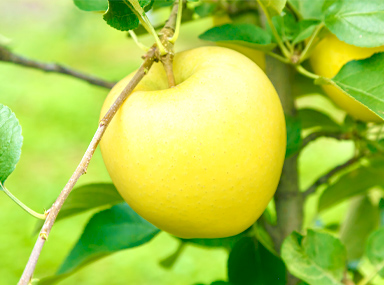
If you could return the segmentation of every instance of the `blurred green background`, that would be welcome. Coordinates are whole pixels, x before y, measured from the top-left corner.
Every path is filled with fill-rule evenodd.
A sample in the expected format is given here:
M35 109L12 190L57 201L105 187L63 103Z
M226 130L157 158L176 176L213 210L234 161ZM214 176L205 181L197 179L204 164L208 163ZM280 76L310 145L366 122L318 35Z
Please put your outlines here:
M15 171L7 181L7 188L30 207L40 212L49 207L74 171L97 127L99 111L108 90L63 75L51 74L0 62L0 102L10 107L18 118L23 128L24 141L21 159ZM86 13L77 9L70 0L1 0L0 5L0 34L12 40L10 47L15 52L36 60L60 63L109 80L119 80L138 67L141 61L140 57L142 53L125 34L108 27L99 13ZM219 279L226 279L226 265L228 254L224 249L209 249L189 244L171 268L164 268L158 263L174 253L179 245L179 241L164 232L149 243L137 248L123 251L98 261L82 269L59 284L128 284L145 285L209 283ZM21 210L5 195L0 193L0 284L16 284L23 270L36 239L32 232L37 221ZM78 238L92 213L87 213L71 219L61 221L55 225L44 248L36 270L35 278L53 275ZM307 147L300 157L300 182L303 189L309 186L318 176L349 158L353 151L352 143L321 139ZM182 26L181 37L177 44L177 49L182 50L204 44L196 37L211 26L210 18ZM81 178L78 185L94 182L110 182L99 151L97 151L91 162L87 174ZM314 106L329 113L339 121L345 115L323 97L315 94L298 100L298 106ZM321 218L325 224L342 219L346 203L324 213ZM310 210L314 208L316 197L312 197L307 204L306 225L314 225L317 218ZM141 39L149 45L152 40L147 36Z

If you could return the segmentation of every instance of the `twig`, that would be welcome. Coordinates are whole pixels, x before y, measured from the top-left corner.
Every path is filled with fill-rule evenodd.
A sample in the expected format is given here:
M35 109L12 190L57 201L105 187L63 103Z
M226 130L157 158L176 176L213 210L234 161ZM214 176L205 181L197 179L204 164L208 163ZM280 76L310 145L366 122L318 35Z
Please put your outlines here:
M324 175L317 179L307 190L303 192L303 197L305 198L316 191L316 190L319 186L328 182L330 178L340 171L350 166L359 161L362 157L361 155L353 157L344 163L337 166Z
M352 139L352 135L349 133L329 132L323 131L320 131L312 133L303 139L302 144L302 148L306 147L309 143L321 137L336 138L334 139L341 140L348 140Z
M155 49L151 49L147 54L144 62L132 79L113 104L100 122L97 130L80 163L55 202L49 210L49 212L35 245L18 285L26 285L31 279L42 248L50 232L58 214L62 206L78 180L82 175L86 173L90 160L94 153L108 125L117 111L124 101L145 75L152 65L155 59Z
M91 84L103 87L110 89L115 85L115 82L106 81L91 75L86 74L55 63L49 63L32 60L19 55L12 52L3 46L0 45L0 61L14 63L26 67L38 69L47 72L52 72L64 74L86 81Z
M97 130L91 142L78 166L53 205L48 211L48 215L42 228L20 280L19 281L18 285L27 285L31 280L39 257L44 244L48 237L57 216L62 206L79 178L86 173L87 168L96 148L98 145L108 125L119 108L144 76L147 74L154 61L157 61L160 57L160 52L157 46L155 44L144 57L144 62L131 80L107 112L100 122ZM162 30L162 34L170 36L173 36L174 27L167 22L167 23ZM174 13L177 13L177 8L173 8L170 18L175 18Z

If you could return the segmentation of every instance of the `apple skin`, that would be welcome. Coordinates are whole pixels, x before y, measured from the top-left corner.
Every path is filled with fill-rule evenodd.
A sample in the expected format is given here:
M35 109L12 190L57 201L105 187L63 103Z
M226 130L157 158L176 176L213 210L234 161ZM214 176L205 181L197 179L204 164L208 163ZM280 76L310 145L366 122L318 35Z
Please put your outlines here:
M331 78L335 76L346 63L352 60L358 60L367 58L371 56L375 53L384 51L384 46L373 48L366 48L350 45L338 39L335 35L332 34L325 37L315 48L310 58L311 65L313 68L316 74L324 77ZM340 90L333 86L327 85L323 85L322 87L328 96L340 107L356 119L367 122L384 122L381 118L362 104L345 94Z
M113 182L124 199L137 213L160 229L182 238L216 238L236 235L251 226L262 213L275 193L281 173L286 149L286 129L283 111L276 91L262 70L248 58L232 50L219 47L202 47L176 54L174 60L174 72L177 85L170 89L161 63L156 63L117 112L101 140L101 151L105 164ZM111 91L102 108L102 117L132 77L133 73L120 81Z

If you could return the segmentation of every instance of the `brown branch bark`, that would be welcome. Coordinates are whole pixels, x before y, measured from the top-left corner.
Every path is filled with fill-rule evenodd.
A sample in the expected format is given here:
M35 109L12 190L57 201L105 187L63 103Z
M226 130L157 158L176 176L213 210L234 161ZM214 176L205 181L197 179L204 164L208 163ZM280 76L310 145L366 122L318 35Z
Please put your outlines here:
M350 159L344 163L337 166L324 175L317 179L307 190L303 192L303 197L305 198L316 191L319 186L328 182L330 178L342 170L352 165L360 160L363 156L357 156Z
M321 137L325 137L334 138L338 140L348 140L352 139L352 134L348 133L333 132L320 131L312 133L303 139L302 144L302 148L306 147L309 143Z
M93 138L78 166L57 199L49 210L48 215L41 230L24 271L17 285L27 285L32 278L36 265L45 242L47 239L59 212L66 199L69 195L79 178L86 172L91 159L105 131L115 114L126 99L141 80L148 72L154 62L163 59L159 55L158 49L155 44L144 57L144 62L131 80L119 96L99 123L99 125ZM175 21L168 21L161 32L163 41L167 43L169 38L173 35ZM171 13L170 19L175 19L176 17L178 3L175 3ZM168 47L173 49L173 45Z
M5 47L0 45L0 61L12 63L26 67L38 69L46 72L50 72L59 73L71 76L85 81L89 83L94 85L99 86L110 89L115 85L115 82L106 81L95 76L86 74L55 63L49 63L37 61L29 59L17 54L13 53Z

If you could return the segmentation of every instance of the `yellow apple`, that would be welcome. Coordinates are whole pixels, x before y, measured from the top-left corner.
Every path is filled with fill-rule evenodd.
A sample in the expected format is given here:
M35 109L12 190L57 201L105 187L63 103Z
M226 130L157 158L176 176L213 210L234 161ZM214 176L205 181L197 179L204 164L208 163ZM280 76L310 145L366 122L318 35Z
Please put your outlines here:
M358 60L367 58L378 52L384 51L384 46L373 48L366 48L350 45L340 40L334 35L329 35L322 40L315 48L310 58L310 61L315 73L324 77L333 78L346 63L352 60ZM323 85L323 89L332 100L349 114L356 119L367 122L382 122L381 118L362 104L344 93L335 87L330 85Z
M285 154L286 142L285 120L279 99L273 86L262 70L248 58L232 50L219 47L202 47L176 54L174 61L174 72L177 85L168 89L167 78L161 64L155 64L118 111L106 131L101 142L102 157L113 182L124 199L137 213L160 229L182 238L214 238L231 236L240 233L252 225L262 213L273 196L279 181ZM101 112L102 117L133 76L132 74L119 82L111 91L106 99Z
M241 53L249 58L257 64L261 69L265 71L266 65L265 58L265 54L261 51L229 42L219 42L218 45L224 47L232 49ZM232 21L228 15L215 15L217 16L213 16L213 26L220 26L226 24L232 23Z

